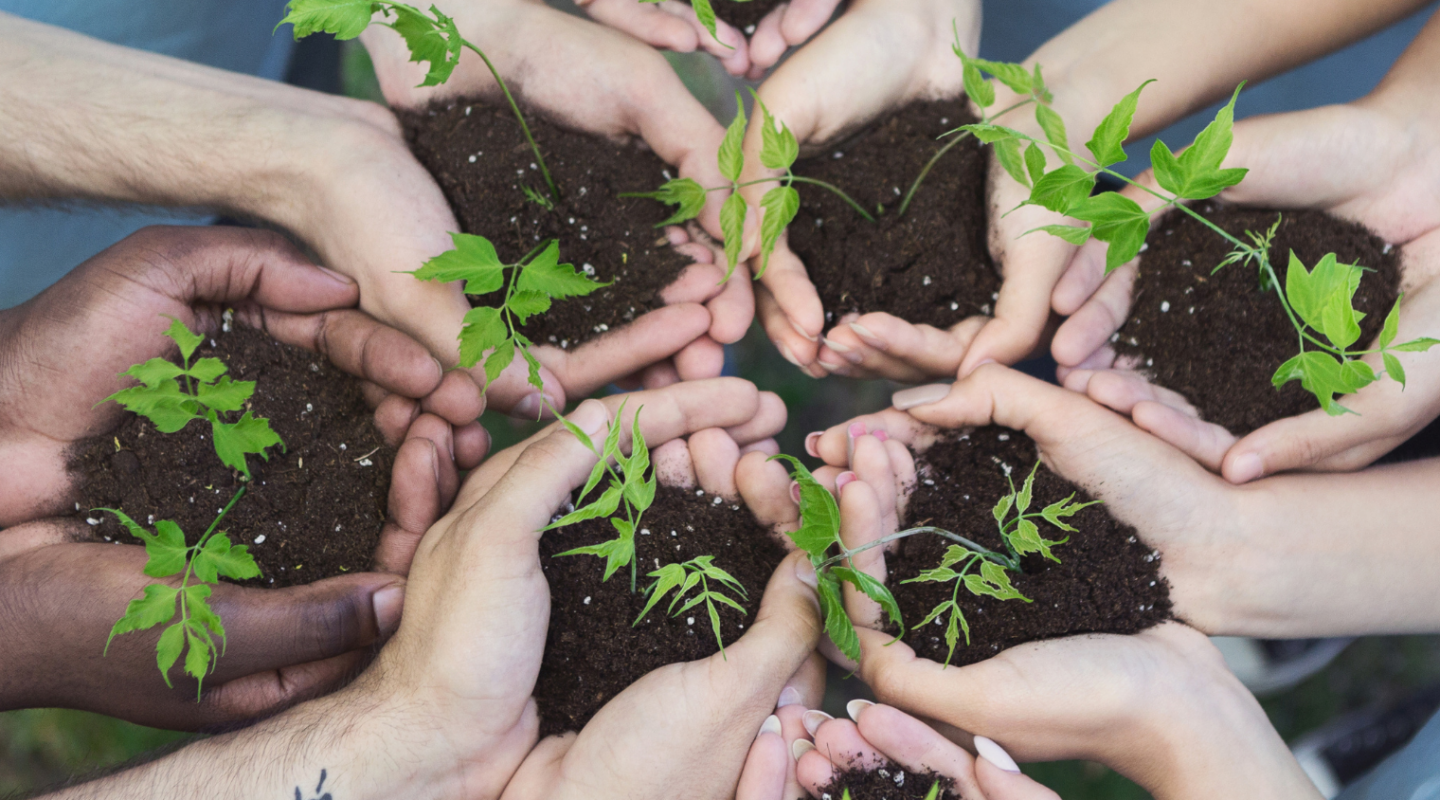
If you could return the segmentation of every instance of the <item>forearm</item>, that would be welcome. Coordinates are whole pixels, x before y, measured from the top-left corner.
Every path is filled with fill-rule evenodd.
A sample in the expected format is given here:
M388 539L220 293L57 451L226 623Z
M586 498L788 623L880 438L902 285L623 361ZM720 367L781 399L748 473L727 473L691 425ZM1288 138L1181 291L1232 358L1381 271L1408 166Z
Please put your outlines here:
M1207 555L1215 581L1225 587L1225 608L1211 633L1279 637L1433 632L1440 629L1440 581L1435 580L1436 565L1440 563L1440 526L1436 514L1437 489L1440 485L1440 459L1368 469L1359 473L1282 475L1240 488L1239 511L1234 521L1241 546Z

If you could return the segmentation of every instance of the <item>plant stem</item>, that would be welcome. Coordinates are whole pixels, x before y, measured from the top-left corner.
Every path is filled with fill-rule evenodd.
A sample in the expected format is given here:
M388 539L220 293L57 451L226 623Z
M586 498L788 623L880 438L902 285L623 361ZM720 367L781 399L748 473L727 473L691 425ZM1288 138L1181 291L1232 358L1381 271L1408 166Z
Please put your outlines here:
M860 553L920 533L932 533L951 540L964 547L1013 571L1019 571L1019 566L1014 559L988 549L964 537L946 530L930 526L922 526L891 534L853 549L842 548L843 552L839 555L831 557L822 562L817 569L822 570L841 563Z
M897 213L902 218L905 214L920 186L933 168L943 156L971 134L967 130L949 142L930 159L921 171L907 192ZM1016 109L1035 102L1034 97L1015 103L991 117L986 117L982 122L990 122Z
M506 99L522 129L524 135L536 157L538 165L553 199L558 202L560 198L560 193L551 176L542 154L523 115L504 80L488 57L477 46L462 38L462 44L481 58L501 89Z
M823 181L795 175L791 172L788 176L788 181L806 183L819 186L828 190L835 194L848 204L868 221L875 222L875 218L861 206L838 187Z

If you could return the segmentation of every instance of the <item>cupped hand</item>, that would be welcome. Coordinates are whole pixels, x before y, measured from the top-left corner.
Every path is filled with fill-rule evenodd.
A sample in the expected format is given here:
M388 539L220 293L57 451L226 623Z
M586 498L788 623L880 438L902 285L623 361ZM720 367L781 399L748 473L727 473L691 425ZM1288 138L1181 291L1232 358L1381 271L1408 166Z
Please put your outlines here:
M1355 103L1243 120L1235 125L1235 144L1226 163L1251 169L1244 182L1221 195L1225 201L1275 208L1318 208L1365 225L1400 250L1403 298L1397 341L1440 335L1440 243L1440 200L1431 188L1440 177L1440 136L1429 92L1405 78L1403 63L1374 94ZM1357 413L1333 418L1320 409L1277 421L1238 439L1225 429L1202 420L1183 398L1165 389L1150 386L1106 345L1110 336L1128 317L1136 265L1128 265L1105 278L1103 248L1093 243L1081 248L1054 294L1055 310L1072 316L1059 330L1052 345L1066 385L1135 418L1137 424L1191 452L1204 464L1236 484L1287 470L1351 471L1366 466L1413 435L1440 414L1440 367L1434 353L1397 354L1408 374L1405 388L1386 377L1339 401ZM1365 358L1379 374L1385 371L1378 355Z
M978 44L980 6L970 0L856 0L841 17L798 51L763 84L757 93L776 119L788 125L804 149L830 144L888 112L916 100L958 96L961 90L961 67L952 50L957 23L963 46L973 53ZM824 310L804 265L788 247L783 233L757 288L757 306L764 328L784 356L814 378L829 374L819 360L825 324ZM763 115L755 113L746 143L746 168L742 183L773 176L759 161ZM776 184L759 183L742 190L752 210L745 251L752 255L758 248L758 219L763 195ZM894 356L881 351L859 366L831 350L825 364L881 375Z

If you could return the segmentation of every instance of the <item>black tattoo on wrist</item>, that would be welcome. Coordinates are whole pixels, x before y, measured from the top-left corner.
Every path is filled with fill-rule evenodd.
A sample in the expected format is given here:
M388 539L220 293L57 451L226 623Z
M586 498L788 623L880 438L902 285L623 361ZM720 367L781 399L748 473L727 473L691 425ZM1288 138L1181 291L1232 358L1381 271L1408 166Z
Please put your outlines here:
M319 781L314 791L315 797L310 800L333 800L332 794L328 792L322 793L324 784L327 778L327 771L322 768ZM307 800L302 794L302 790L297 786L294 791L294 796L295 800Z

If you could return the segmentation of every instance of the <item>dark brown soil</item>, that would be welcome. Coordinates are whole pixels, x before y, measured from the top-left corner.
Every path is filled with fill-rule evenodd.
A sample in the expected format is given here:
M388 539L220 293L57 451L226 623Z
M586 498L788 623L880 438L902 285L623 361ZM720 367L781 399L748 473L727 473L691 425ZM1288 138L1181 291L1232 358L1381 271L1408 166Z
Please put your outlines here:
M657 292L672 283L691 262L668 246L657 224L670 217L670 207L649 199L617 197L620 193L653 191L676 173L650 150L566 129L529 112L526 117L563 197L551 211L526 198L522 186L548 197L547 187L511 110L488 107L476 98L434 104L424 112L398 112L413 153L438 181L465 232L489 238L506 264L516 262L545 240L558 239L562 263L570 263L613 285L588 296L559 302L547 313L533 318L520 329L537 344L571 348L663 305ZM470 298L473 305L497 306L503 299L503 292Z
M615 538L615 532L603 518L545 533L540 545L542 565L551 590L551 611L545 652L535 694L541 717L541 737L580 729L607 702L649 672L668 664L704 659L719 651L704 604L674 619L665 613L670 600L663 601L637 626L632 625L647 601L642 593L632 593L629 569L622 569L607 582L602 582L604 560L588 555L554 558L555 554ZM765 587L786 552L772 532L755 521L749 510L707 494L662 486L635 539L640 592L652 581L645 574L671 563L682 563L703 555L714 555L714 565L733 575L748 591L748 599L736 598L749 612L742 621L737 611L720 605L722 635L727 644L737 641L753 619Z
M825 181L840 188L873 214L880 204L887 210L871 224L835 194L814 185L796 184L802 198L801 209L789 229L790 247L805 264L825 308L827 328L849 313L887 312L911 322L946 328L970 316L991 314L1001 280L987 247L987 155L971 136L953 148L932 168L904 217L897 213L904 195L931 157L950 140L936 141L939 134L975 120L962 100L913 103L854 140L796 164L796 174Z
M1052 550L1061 564L1033 555L1022 560L1023 575L1011 575L1014 587L1033 602L976 597L961 589L961 604L970 629L969 646L962 637L951 664L962 666L983 660L1007 648L1027 642L1084 633L1135 633L1171 618L1168 584L1159 572L1160 557L1137 539L1135 529L1117 522L1099 505L1084 509L1068 520L1079 532ZM917 457L918 483L906 509L907 526L931 525L955 532L993 550L1004 551L991 508L1009 489L1005 471L1009 468L1017 490L1037 460L1036 446L1025 434L993 425L942 440ZM887 556L891 587L908 625L915 626L936 606L951 599L954 583L902 583L939 563L950 541L923 533L901 540L898 553ZM939 622L908 630L904 640L921 656L943 663L946 657L945 631L949 615L941 615ZM1042 465L1035 479L1032 513L1073 493L1081 503L1090 497ZM1042 537L1052 540L1063 539L1067 534L1037 519Z
M754 32L754 27L783 0L712 0L712 5L718 18L737 28L748 36Z
M1276 368L1298 353L1296 333L1273 291L1260 291L1257 268L1232 264L1213 276L1210 271L1227 256L1229 243L1187 215L1173 213L1150 233L1135 286L1131 317L1120 330L1114 344L1117 353L1142 358L1140 366L1155 383L1183 394L1206 419L1242 436L1273 421L1317 408L1319 403L1295 381L1277 391L1270 382ZM1399 253L1364 227L1315 210L1281 212L1205 204L1197 210L1224 229L1243 239L1245 230L1263 233L1284 214L1270 257L1282 282L1292 249L1312 269L1321 257L1333 251L1343 263L1356 263L1376 271L1364 274L1354 305L1366 314L1360 346L1367 346L1377 334L1400 289Z
M248 585L283 587L370 569L385 513L394 453L373 427L371 412L361 396L359 382L314 353L278 342L259 330L237 325L232 332L218 334L200 346L194 357L217 356L225 362L233 379L257 382L250 406L256 416L268 418L288 449L270 451L269 462L250 456L253 484L220 525L235 544L248 544L263 574ZM97 520L92 530L98 540L138 544L111 515L87 510L100 507L119 508L142 525L152 526L155 520L175 520L193 545L241 485L239 475L222 464L214 450L207 423L193 422L175 434L160 434L149 421L129 413L116 432L79 443L71 454L70 469L77 474L79 498L76 517Z
M963 800L962 796L954 790L953 781L933 773L911 774L896 764L889 763L872 771L860 769L849 769L836 775L832 783L821 789L820 800L842 800L845 791L849 790L851 800L924 800L937 780L941 782L942 788L937 800Z

